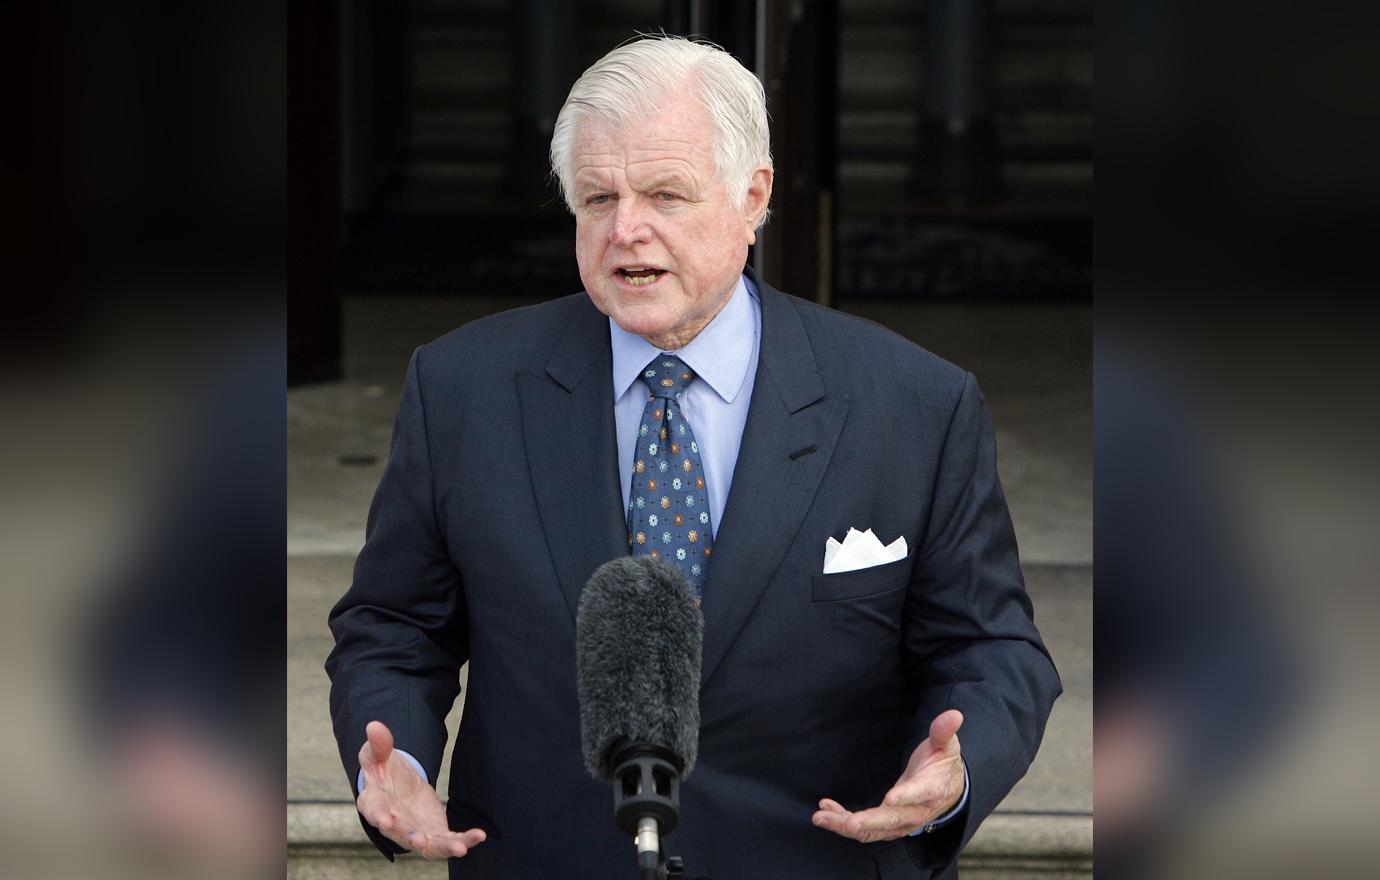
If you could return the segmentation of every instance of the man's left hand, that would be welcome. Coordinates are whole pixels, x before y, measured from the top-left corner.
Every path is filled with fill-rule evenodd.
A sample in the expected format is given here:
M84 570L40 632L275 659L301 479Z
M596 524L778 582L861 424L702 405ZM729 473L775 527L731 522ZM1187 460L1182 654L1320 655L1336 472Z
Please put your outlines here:
M958 802L964 790L965 771L956 734L963 721L962 713L954 708L943 712L931 722L928 738L917 746L900 778L886 794L881 805L855 812L850 811L828 797L820 800L820 809L813 814L814 825L865 843L901 838L950 811Z

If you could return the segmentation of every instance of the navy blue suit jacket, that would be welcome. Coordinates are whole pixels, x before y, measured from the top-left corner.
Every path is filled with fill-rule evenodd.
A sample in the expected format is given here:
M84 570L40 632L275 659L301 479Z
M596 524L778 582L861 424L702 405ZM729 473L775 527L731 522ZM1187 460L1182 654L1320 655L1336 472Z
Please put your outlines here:
M746 428L706 587L699 760L682 789L682 825L664 841L667 852L684 856L690 878L911 878L950 875L958 851L1031 763L1061 684L1033 623L997 469L993 429L974 377L882 327L778 292L759 281L762 320L760 359ZM450 867L452 878L633 877L633 842L614 827L609 786L592 780L582 765L574 657L575 613L583 584L599 564L628 552L617 465L607 318L582 294L473 321L415 352L408 369L387 467L374 500L352 586L330 615L336 645L327 663L336 736L352 788L367 721L381 719L436 780L447 738L443 720L459 690L457 671L469 660L468 694L450 771L448 811L452 828L483 827L489 839ZM948 827L913 839L865 845L812 826L811 815L823 795L856 809L877 805L938 713L952 706L965 713L959 737L972 780L969 805ZM903 534L911 551L905 560L849 573L821 575L825 541L870 526L885 543ZM365 826L385 854L397 848Z

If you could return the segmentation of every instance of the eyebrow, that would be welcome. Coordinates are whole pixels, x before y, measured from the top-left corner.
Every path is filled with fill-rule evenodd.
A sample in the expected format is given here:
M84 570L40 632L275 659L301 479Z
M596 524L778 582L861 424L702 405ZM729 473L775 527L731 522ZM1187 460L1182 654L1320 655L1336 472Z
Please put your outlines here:
M692 181L682 173L669 171L657 175L641 186L641 191L655 191L668 188L689 191L694 189ZM597 192L608 192L613 190L606 177L601 177L593 172L578 171L575 176L573 188L578 197Z
M592 175L581 175L577 174L573 185L576 192L581 194L593 191L605 191L611 188L606 180L597 179Z
M675 172L669 172L656 176L644 185L643 189L647 191L667 188L682 189L691 189L692 185L689 179L683 175Z

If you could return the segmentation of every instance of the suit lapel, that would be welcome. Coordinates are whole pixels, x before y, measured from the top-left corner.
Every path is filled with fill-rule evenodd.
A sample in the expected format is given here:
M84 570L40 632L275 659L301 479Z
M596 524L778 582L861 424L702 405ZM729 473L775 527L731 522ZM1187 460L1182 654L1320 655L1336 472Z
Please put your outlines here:
M847 410L847 398L827 397L803 323L789 297L752 278L759 288L762 316L762 336L756 377L748 416L721 527L717 531L704 599L705 633L701 684L708 682L747 621L776 572L810 506L833 453Z
M575 616L583 586L596 567L613 558L627 554L626 531L617 466L611 379L611 358L607 319L589 303L566 331L542 373L518 373L517 382L522 415L522 432L543 532L571 615Z

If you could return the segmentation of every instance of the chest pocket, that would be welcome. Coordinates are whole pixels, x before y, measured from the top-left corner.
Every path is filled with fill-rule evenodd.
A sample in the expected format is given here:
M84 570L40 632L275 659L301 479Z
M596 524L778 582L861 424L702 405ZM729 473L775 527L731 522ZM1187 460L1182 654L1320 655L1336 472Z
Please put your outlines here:
M832 574L814 574L812 584L812 601L817 602L829 602L856 599L887 592L905 587L908 582L914 555L914 549L905 558L891 562L867 568Z

